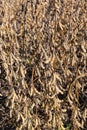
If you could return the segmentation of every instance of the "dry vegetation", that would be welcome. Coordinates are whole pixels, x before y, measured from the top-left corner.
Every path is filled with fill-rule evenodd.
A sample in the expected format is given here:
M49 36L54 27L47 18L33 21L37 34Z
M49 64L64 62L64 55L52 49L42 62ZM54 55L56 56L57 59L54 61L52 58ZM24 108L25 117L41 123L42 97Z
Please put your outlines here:
M0 0L0 68L1 70L0 74L1 78L0 95L0 130L87 130L87 0Z

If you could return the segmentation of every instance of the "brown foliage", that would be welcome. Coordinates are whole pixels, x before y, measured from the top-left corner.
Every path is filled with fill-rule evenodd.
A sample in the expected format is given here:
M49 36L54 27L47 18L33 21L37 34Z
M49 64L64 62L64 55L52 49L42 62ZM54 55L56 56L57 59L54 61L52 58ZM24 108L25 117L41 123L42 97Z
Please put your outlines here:
M0 98L0 129L9 130L66 130L68 129L73 130L87 130L87 1L85 0L22 0L0 0L0 55L1 75Z

